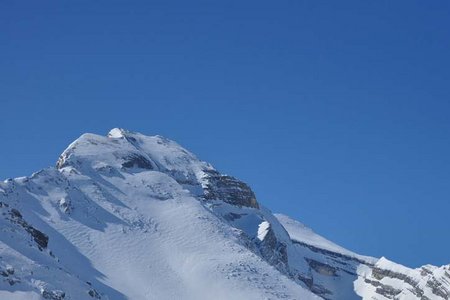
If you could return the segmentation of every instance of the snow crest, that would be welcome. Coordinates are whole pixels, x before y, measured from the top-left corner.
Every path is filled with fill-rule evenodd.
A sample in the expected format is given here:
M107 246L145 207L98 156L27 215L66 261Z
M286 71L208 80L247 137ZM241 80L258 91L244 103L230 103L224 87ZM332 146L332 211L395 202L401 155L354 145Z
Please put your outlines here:
M70 145L60 156L55 167L44 169L29 176L0 182L0 299L108 299L112 300L139 299L346 299L448 299L450 294L450 272L448 266L439 267L427 266L417 269L410 269L385 260L358 255L327 240L300 223L282 215L275 215L259 203L250 187L236 178L222 174L173 141L160 136L148 136L114 127L107 136L84 134Z

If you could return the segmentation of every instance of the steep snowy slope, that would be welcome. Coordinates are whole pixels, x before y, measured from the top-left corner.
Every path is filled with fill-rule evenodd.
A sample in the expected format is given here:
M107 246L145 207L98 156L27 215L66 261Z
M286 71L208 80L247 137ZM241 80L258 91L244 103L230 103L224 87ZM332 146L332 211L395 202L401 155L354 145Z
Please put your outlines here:
M429 265L416 269L411 269L390 261L385 258L378 259L356 254L333 243L318 235L301 223L281 214L275 215L288 231L293 243L295 250L299 252L301 258L293 259L290 265L295 266L298 262L303 260L307 262L309 269L303 280L312 291L326 299L361 299L369 300L404 299L404 300L415 299L425 300L430 299L450 299L450 266L437 267Z
M294 282L262 259L259 252L250 250L248 238L243 238L243 232L230 226L205 206L219 200L231 206L244 206L251 210L257 210L257 203L251 190L244 184L231 177L220 175L209 165L200 161L175 143L161 137L148 137L115 129L107 137L85 134L69 146L59 159L56 169L46 169L26 178L8 180L0 184L1 217L0 248L1 299L190 299L314 299L315 295Z
M148 136L114 128L106 137L92 134L84 134L67 148L58 160L56 167L43 170L29 177L10 179L0 183L0 299L273 299L432 299L449 299L450 268L427 266L415 271L388 261L358 255L338 246L319 236L303 225L282 215L274 215L258 203L252 190L244 183L233 177L222 174L174 142L159 136Z

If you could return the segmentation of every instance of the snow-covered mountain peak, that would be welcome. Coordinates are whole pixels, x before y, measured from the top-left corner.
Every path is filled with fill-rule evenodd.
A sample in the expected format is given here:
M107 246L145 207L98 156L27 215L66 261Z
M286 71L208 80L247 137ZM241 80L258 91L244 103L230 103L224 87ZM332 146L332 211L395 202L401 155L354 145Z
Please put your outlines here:
M210 165L197 159L194 155L179 145L175 142L160 136L147 136L122 129L114 128L109 132L107 136L103 136L92 134L84 134L72 143L62 154L57 163L57 168L63 171L77 171L81 173L100 172L110 172L111 174L118 171L123 171L131 173L153 170L166 173L179 182L189 183L193 185L201 184L202 178L205 176L204 171L214 170Z
M173 141L160 136L149 136L115 127L107 136L83 134L62 153L55 168L47 168L30 176L0 182L0 299L50 299L54 300L81 299L106 299L115 300L138 299L357 299L450 299L450 266L436 267L428 265L417 269L410 269L387 260L358 255L323 238L304 225L283 215L275 215L259 204L254 193L248 185L234 177L223 174Z
M121 128L114 128L110 130L107 136L113 138L122 138L126 136L129 131L126 130Z
M61 155L56 164L57 169L66 174L72 173L83 174L90 177L105 176L111 177L118 176L123 173L128 174L147 172L158 172L169 176L194 195L210 200L220 198L224 201L236 205L252 207L260 207L253 192L246 184L231 176L221 174L209 164L200 160L193 154L175 142L162 136L147 136L142 134L121 129L115 128L106 136L102 136L88 133L82 135L70 145Z

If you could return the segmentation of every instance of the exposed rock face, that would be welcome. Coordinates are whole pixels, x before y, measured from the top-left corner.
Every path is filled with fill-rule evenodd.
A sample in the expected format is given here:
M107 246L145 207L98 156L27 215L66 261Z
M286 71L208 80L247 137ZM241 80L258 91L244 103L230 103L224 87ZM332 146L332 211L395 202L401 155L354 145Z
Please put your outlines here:
M14 284L20 283L20 279L16 276L14 276L15 271L13 270L15 269L10 266L7 266L6 269L4 269L0 268L0 276L4 277L3 278L3 281L6 282L11 286L16 285Z
M324 299L343 299L347 300L354 299L361 299L354 293L353 286L353 282L358 278L357 271L359 265L363 263L369 266L371 262L363 259L362 257L354 256L325 249L303 242L297 240L293 240L293 247L292 252L297 253L302 256L304 263L298 261L290 264L292 273L312 291Z
M445 300L450 299L450 281L449 266L436 267L428 265L417 269L411 269L382 258L380 259L358 255L322 238L299 222L290 219L282 215L277 215L291 236L294 248L289 248L290 258L295 253L304 259L306 264L302 264L299 260L289 260L290 272L296 275L298 280L305 284L310 290L325 299L333 299L337 300L344 299L385 300L389 299L402 300L412 300L416 299L425 300L432 300L436 299Z
M94 289L90 289L88 292L88 295L93 298L96 299L101 299L101 297L98 292Z
M125 160L121 165L125 168L138 168L150 170L154 169L150 161L144 157L140 155L136 154L131 154L128 156L124 157L124 161Z
M447 272L449 266L438 267L428 266L424 266L418 269L409 269L391 262L383 258L372 268L368 275L364 280L365 283L375 288L374 293L389 299L419 299L423 300L432 299L444 299L446 300L450 298L450 278Z
M219 199L233 205L239 206L243 206L255 208L259 208L259 205L257 201L254 193L248 185L242 182L231 176L221 174L214 170L205 170L206 177L204 178L207 183L204 189L205 193L204 197L208 200L212 200Z
M55 300L61 300L65 299L65 294L63 291L55 290L49 291L45 289L41 289L41 294L44 299Z
M275 232L269 224L267 232L262 240L258 244L260 250L262 255L267 261L278 269L287 272L288 270L288 260L287 245L279 240Z
M304 247L314 250L319 256L311 254L311 257L316 257L316 259L304 257L312 271L308 276L300 275L299 279L303 282L315 293L321 296L325 299L353 299L353 297L339 295L337 290L333 290L330 285L326 283L325 277L335 278L334 281L343 281L342 289L353 289L353 283L357 286L356 291L363 299L371 300L402 299L406 300L413 299L429 300L434 299L442 299L446 300L450 299L450 281L443 270L448 269L448 266L437 268L432 271L423 271L423 267L419 269L412 270L402 266L400 270L394 271L391 269L395 264L384 259L379 260L382 262L374 265L369 261L365 261L329 251L322 251L315 247L307 246L302 243L295 243L300 247Z
M304 259L308 262L308 265L316 272L322 275L329 276L337 276L337 268L336 268L332 266L313 259L307 258Z
M38 230L26 222L23 218L21 214L18 210L13 208L9 212L11 219L12 222L18 224L30 234L41 250L47 247L48 243L48 236L42 232Z

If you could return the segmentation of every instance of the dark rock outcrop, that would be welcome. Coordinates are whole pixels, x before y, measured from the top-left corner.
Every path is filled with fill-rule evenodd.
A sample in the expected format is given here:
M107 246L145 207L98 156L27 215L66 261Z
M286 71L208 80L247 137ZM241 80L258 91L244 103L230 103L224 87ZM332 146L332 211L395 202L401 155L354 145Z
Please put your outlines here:
M318 261L313 259L305 258L308 264L313 270L322 275L331 276L337 276L337 268L334 267L324 263Z
M424 291L419 285L418 281L405 274L400 273L389 270L382 269L375 266L372 270L372 277L377 280L370 280L366 279L365 282L370 284L376 287L376 292L390 299L394 299L396 295L400 294L401 290L396 289L390 286L381 284L379 281L386 277L395 279L400 280L406 283L411 286L410 290L414 295L423 300L428 300L429 298L424 295ZM444 299L446 300L450 298L450 292L438 281L433 277L427 281L426 285L430 288L436 299ZM430 271L423 268L422 271L422 275L427 276L431 274Z
M124 162L122 163L122 167L127 168L139 168L143 169L152 170L153 168L152 163L146 158L140 155L136 154L132 154L128 156L123 158Z
M99 293L94 289L90 289L88 292L88 295L93 298L96 299L101 299L101 297Z
M259 205L257 201L254 193L248 185L231 176L221 174L214 170L206 170L204 171L207 175L204 179L206 180L207 184L204 190L204 198L207 200L221 200L232 205L250 207L259 209Z
M288 258L287 247L284 243L279 241L276 236L271 226L267 229L267 233L262 241L259 241L257 244L260 250L262 257L270 264L274 266L278 269L286 273L288 269Z
M55 300L63 300L65 297L65 292L58 290L52 290L50 291L45 289L41 289L41 294L44 299Z
M21 214L18 210L13 208L10 212L11 220L13 222L19 225L23 228L31 235L33 239L37 244L40 250L47 247L48 243L48 239L49 239L47 235L35 228L26 222L23 218Z

